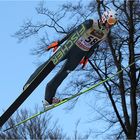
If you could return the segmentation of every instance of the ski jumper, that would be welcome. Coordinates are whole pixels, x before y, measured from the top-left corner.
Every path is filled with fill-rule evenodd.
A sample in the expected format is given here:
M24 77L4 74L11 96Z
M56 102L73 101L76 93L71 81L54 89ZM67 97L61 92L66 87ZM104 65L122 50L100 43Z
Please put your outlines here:
M43 64L32 74L26 83L22 92L16 99L2 115L1 114L0 121L0 126L1 128L4 124L12 115L19 107L29 96L35 89L44 79L55 67L60 61L66 60L64 64L61 69L51 81L47 84L45 97L47 101L44 101L44 109L48 107L47 111L62 104L86 92L87 90L81 93L81 92L73 96L68 99L61 102L62 100L61 99L53 98L58 87L70 72L72 70L74 70L79 63L85 65L89 57L93 54L94 50L94 49L98 47L98 43L102 41L106 36L108 33L110 28L117 23L117 17L116 12L115 12L111 10L107 10L109 11L105 11L101 17L100 21L96 22L92 20L87 20L83 23L78 26L69 34L61 40L59 41L54 42L47 47L46 50L47 51L52 48L54 52L61 44L61 47ZM45 112L46 111L40 111L42 112L36 114L29 118L24 120L17 124L5 130L8 130L21 124ZM48 108L51 102L52 99L52 104L57 104ZM108 79L109 81L112 77ZM93 85L92 88L94 87Z
M88 26L89 27L85 33L81 36L73 46L69 52L68 53L63 60L66 60L59 72L55 75L53 79L47 84L45 92L45 100L49 102L51 104L52 99L55 95L56 91L59 86L68 75L69 73L75 69L80 62L83 57L85 56L88 58L93 54L94 50L97 46L97 44L103 40L107 35L109 31L103 26L99 25L99 21L97 22L96 22L92 20L88 20L84 22L86 26ZM64 38L67 39L69 38Z
M66 55L61 61L65 60L65 62L60 70L54 77L47 85L45 91L45 100L49 102L51 104L52 99L55 95L56 91L59 86L68 75L69 73L75 69L80 62L83 57L89 58L93 53L95 49L96 48L97 48L99 42L103 41L107 35L109 31L109 30L105 28L105 26L100 24L99 21L99 19L97 22L90 19L88 20L87 20L83 23L87 30L85 32L73 45L69 51ZM30 77L24 86L25 87L30 83L42 68L46 65L47 61L44 63L36 69L36 70ZM75 32L76 28L75 28L65 37L60 41L58 42L63 45L62 43L69 39L70 36Z
M80 24L79 26L75 28L70 32L69 31L68 35L58 42L57 41L58 46L62 44L62 47L60 47L60 50L56 51L56 52L54 55L45 62L37 68L34 72L29 78L25 84L24 83L23 90L25 90L32 82L39 74L44 68L45 67L49 64L47 63L51 63L49 62L52 61L53 65L56 65L52 67L54 67L61 61L65 59L67 57L65 57L68 52L73 46L74 42L76 42L86 30L86 29L90 28L91 25L88 23L91 22L93 22L89 20L89 22L83 22L85 23ZM48 51L49 45L48 48L45 49ZM60 53L57 54L57 52L58 52ZM45 73L48 74L48 73L49 72ZM59 54L62 53L64 54ZM50 60L51 59L53 60Z

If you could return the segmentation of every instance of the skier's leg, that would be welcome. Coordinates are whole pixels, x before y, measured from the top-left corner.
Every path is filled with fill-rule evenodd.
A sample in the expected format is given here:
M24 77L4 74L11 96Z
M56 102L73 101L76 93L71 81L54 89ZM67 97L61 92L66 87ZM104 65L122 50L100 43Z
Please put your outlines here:
M84 52L78 48L79 47L74 46L74 49L72 49L67 57L67 58L66 62L65 62L60 70L52 80L47 84L45 92L45 100L48 101L51 105L52 101L52 100L55 95L57 89L62 82L67 76L69 73L75 69L85 54L85 52Z
M51 105L52 101L52 100L55 95L56 91L58 87L67 76L68 74L68 70L67 72L66 65L68 60L66 60L63 66L60 70L51 81L47 84L45 92L45 100L49 102Z
M32 74L24 85L23 88L23 90L27 88L30 83L38 74L44 67L48 62L48 60L45 62L36 69L33 74ZM64 59L68 56L67 55L63 58L62 59L61 61L66 60Z

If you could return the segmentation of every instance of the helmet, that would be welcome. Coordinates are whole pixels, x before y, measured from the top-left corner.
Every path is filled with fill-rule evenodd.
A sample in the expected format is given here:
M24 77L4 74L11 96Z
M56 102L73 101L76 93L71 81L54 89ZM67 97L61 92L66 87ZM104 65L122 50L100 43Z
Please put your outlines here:
M117 13L113 10L107 10L109 11L105 11L102 16L101 19L102 23L106 23L106 22L110 25L115 25L117 22Z

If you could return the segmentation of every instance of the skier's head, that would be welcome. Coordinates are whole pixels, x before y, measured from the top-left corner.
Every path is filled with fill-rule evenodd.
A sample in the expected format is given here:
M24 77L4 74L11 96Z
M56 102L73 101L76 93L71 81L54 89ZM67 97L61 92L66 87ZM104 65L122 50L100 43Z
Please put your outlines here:
M103 24L108 26L111 27L117 23L117 13L113 10L108 10L104 12L101 18L101 21Z

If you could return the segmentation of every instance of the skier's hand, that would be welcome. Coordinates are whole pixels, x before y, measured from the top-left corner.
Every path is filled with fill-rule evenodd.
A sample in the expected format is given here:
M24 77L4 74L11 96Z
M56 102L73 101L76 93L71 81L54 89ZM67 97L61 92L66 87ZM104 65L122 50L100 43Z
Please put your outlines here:
M84 65L82 66L83 70L84 68L88 62L88 58L87 57L83 57L81 61L80 60L80 64Z
M59 43L58 45L58 41L53 42L50 46L47 47L46 51L48 51L53 48L53 52L55 52L57 50Z

